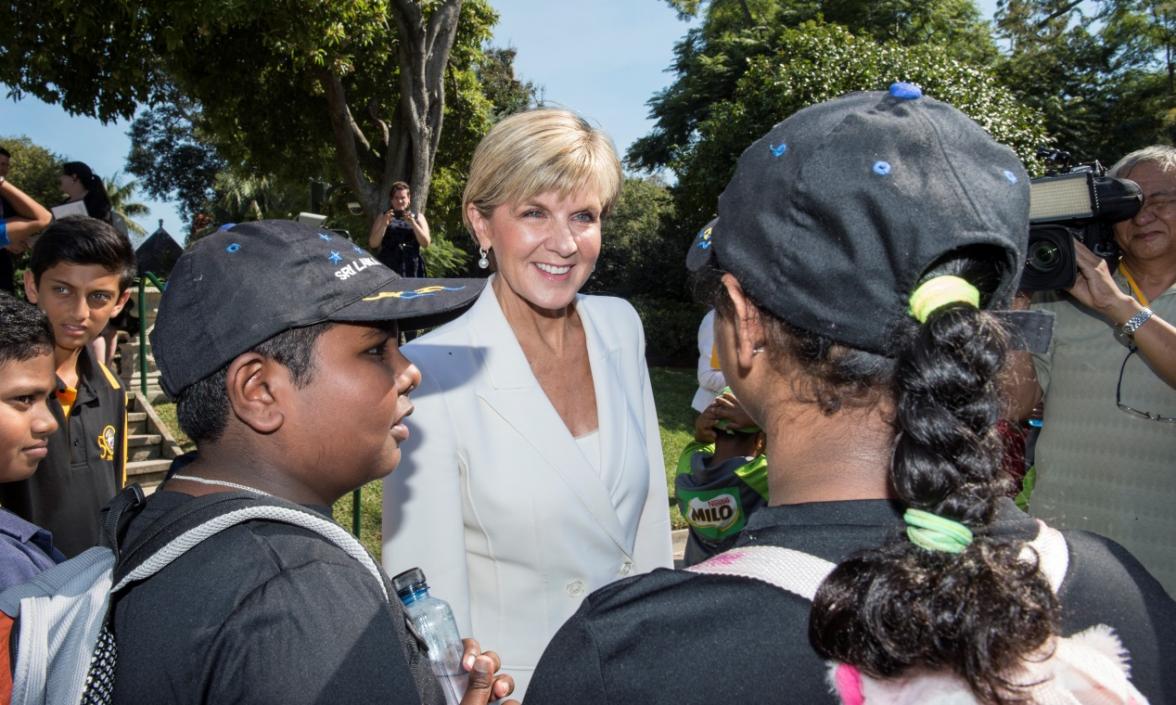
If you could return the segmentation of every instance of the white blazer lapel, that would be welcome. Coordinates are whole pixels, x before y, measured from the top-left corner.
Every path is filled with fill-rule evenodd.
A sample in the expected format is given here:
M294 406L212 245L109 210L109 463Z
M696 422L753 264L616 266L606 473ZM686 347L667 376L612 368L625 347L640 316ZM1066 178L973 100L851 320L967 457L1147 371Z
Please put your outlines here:
M606 335L603 329L609 322L593 319L587 311L588 306L582 306L579 311L584 324L596 397L601 446L601 461L604 468L628 468L630 472L616 473L603 472L603 476L615 478L618 487L604 487L610 495L609 503L617 514L614 498L626 506L623 495L638 490L643 499L649 487L643 482L638 482L633 474L641 466L644 459L643 441L634 433L641 421L630 405L631 399L639 399L642 390L628 388L632 375L625 374L625 356L627 347L636 348L637 340L623 340L614 335ZM620 545L627 552L632 553L639 521L634 515L631 521L621 522L630 529ZM635 443L639 446L636 450L629 446Z
M485 373L476 389L477 395L511 425L522 439L532 446L562 480L591 516L622 549L629 550L633 543L624 533L607 491L596 472L589 464L533 374L518 341L501 311L491 287L487 286L471 310L471 336L473 345L486 350ZM597 381L598 416L607 413L600 404L601 384ZM602 460L609 462L609 452L602 446ZM590 359L596 380L596 361Z

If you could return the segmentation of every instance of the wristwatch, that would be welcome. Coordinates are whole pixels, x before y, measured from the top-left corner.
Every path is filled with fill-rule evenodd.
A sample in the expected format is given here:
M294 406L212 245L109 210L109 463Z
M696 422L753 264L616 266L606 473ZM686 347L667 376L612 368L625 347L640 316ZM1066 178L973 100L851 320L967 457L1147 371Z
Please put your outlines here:
M1144 307L1127 320L1123 325L1115 328L1114 333L1115 338L1122 344L1128 347L1133 347L1134 343L1134 334L1153 314L1152 310L1148 307Z

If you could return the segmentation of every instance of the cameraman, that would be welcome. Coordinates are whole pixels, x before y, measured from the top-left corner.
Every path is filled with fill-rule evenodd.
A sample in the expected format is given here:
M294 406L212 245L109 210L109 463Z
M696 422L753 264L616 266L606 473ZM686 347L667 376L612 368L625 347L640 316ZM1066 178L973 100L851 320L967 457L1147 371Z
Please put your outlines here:
M398 180L392 184L389 192L391 208L376 218L369 236L369 247L380 261L403 277L425 277L425 265L420 250L427 249L431 242L429 226L423 214L410 211L411 199L410 185Z
M1152 146L1130 153L1113 166L1108 175L1137 182L1145 199L1137 215L1114 225L1114 235L1123 255L1114 271L1080 242L1075 242L1078 271L1075 286L1063 292L1043 292L1034 296L1031 307L1055 312L1054 338L1046 355L1021 355L1013 365L1009 390L1010 417L1023 420L1044 398L1043 426L1035 450L1036 483L1029 506L1032 513L1059 527L1091 530L1115 539L1137 556L1171 593L1176 593L1176 383L1176 243L1176 147Z

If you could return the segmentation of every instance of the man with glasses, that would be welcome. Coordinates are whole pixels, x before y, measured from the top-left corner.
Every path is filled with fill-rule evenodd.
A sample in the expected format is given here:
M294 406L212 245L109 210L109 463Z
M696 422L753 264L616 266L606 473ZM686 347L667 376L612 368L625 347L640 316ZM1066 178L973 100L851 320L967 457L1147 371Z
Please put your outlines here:
M1137 215L1113 226L1122 257L1115 270L1077 241L1077 283L1065 292L1048 292L1035 296L1032 307L1056 313L1053 341L1047 354L1024 358L1014 371L1010 404L1016 417L1024 417L1044 398L1043 426L1035 450L1036 483L1029 510L1057 527L1089 529L1117 540L1137 556L1171 593L1176 593L1176 327L1176 147L1152 145L1123 157L1108 174L1137 182L1145 199Z

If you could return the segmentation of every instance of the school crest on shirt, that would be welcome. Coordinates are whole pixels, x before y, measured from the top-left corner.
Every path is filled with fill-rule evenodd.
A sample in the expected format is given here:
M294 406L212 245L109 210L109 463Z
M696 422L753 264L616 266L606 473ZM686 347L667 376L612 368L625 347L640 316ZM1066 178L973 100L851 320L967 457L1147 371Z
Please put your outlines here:
M114 461L114 450L117 439L117 434L113 425L106 425L97 438L97 443L99 450L99 456L101 460Z

